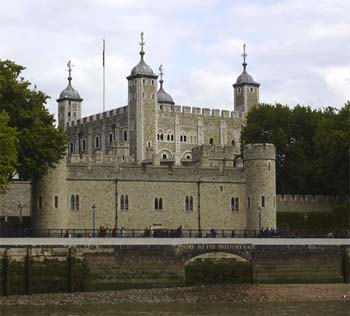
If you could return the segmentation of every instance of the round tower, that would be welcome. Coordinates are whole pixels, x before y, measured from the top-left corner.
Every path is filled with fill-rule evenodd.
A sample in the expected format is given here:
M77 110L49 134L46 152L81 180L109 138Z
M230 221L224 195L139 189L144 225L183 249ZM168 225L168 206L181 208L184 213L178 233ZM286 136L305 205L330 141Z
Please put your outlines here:
M272 144L249 144L244 147L243 152L244 166L246 174L246 194L247 198L246 203L247 214L246 218L247 222L247 229L252 230L259 230L262 228L276 228L276 168L275 164L276 154L275 146Z
M50 169L47 175L41 177L34 186L33 191L33 227L35 231L46 229L62 229L67 228L67 210L69 209L68 198L66 190L66 184L67 172L66 159L62 159L56 166L55 168Z

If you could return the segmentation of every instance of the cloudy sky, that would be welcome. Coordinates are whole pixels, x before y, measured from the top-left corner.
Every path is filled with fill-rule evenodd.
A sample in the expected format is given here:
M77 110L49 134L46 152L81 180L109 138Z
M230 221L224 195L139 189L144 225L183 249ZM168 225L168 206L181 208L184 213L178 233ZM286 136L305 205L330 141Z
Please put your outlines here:
M261 102L278 102L292 106L297 104L310 105L313 109L330 105L341 107L350 97L350 0L341 0L162 0L0 0L0 59L11 59L27 68L23 76L51 97L48 106L51 113L57 113L56 99L67 84L67 60L73 60L73 85L84 99L83 106L83 116L102 111L102 39L106 38L106 110L127 104L127 76L139 60L140 31L145 32L145 61L157 72L160 63L164 65L166 90L173 96L176 104L233 110L232 86L242 69L242 44L247 43L248 63L248 72L261 84L260 95Z

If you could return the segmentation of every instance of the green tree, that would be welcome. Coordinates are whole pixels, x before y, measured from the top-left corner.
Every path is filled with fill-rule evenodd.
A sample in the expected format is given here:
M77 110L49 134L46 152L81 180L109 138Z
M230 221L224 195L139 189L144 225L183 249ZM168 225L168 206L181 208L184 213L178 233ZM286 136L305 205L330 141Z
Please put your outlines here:
M17 155L17 149L18 139L16 135L16 130L8 126L9 118L8 114L2 110L0 113L0 193L5 192L8 188L9 180L14 173L16 169Z
M20 75L25 68L8 60L0 61L0 110L5 110L9 115L9 126L16 129L19 142L17 148L17 169L19 174L22 179L36 179L42 175L46 174L50 168L54 167L57 162L63 158L66 147L66 136L63 130L57 129L54 124L54 118L45 107L48 96L40 91L30 89L30 82L27 81Z
M345 195L349 195L349 151L350 129L350 101L339 111L330 107L324 110L312 110L308 107L297 106L293 109L278 104L274 105L263 104L249 112L246 125L243 129L241 135L242 144L261 142L272 143L276 146L276 163L277 193L293 193L297 194L318 193Z

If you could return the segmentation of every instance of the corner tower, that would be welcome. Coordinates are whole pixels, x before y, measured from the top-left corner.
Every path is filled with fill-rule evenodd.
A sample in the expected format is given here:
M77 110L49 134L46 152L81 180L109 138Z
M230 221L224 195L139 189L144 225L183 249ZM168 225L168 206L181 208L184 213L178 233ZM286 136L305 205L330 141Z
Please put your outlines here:
M71 60L67 64L69 74L67 80L68 78L68 85L60 94L59 98L57 99L58 105L58 126L62 128L66 128L68 122L75 121L81 118L81 104L83 100L80 96L78 92L73 88L71 83L72 79L71 73L72 67Z
M234 111L243 112L247 113L254 106L258 105L259 101L259 88L260 84L254 81L253 76L249 75L246 69L247 68L246 57L247 57L246 50L246 43L243 46L243 55L242 53L243 61L243 71L238 77L235 84L233 84L234 94Z
M149 66L145 63L144 58L145 53L144 48L145 43L143 37L143 33L141 33L141 40L140 44L141 48L140 54L141 58L139 63L132 69L131 74L127 77L128 83L128 120L130 156L139 163L146 159L146 149L152 149L156 152L157 151L156 132L158 128L157 103L157 79L158 77Z

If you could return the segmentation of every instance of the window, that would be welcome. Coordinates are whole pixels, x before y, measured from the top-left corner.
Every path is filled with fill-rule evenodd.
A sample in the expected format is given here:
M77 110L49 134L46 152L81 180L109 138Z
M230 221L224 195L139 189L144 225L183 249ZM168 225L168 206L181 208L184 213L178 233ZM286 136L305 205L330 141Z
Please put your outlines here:
M143 78L143 84L147 83L146 82L145 78L144 80Z
M155 198L154 207L155 210L158 210L159 205L158 202L158 198Z
M187 154L189 155L186 155L186 159L189 160L191 159L191 155Z
M127 132L128 131L124 130L123 135L123 140L126 141L127 141Z
M187 140L187 138L185 134L183 138L184 140L185 143Z
M261 196L261 207L265 207L265 196Z
M79 195L76 195L75 200L75 207L77 211L78 209L79 211L80 207Z
M54 207L57 208L58 208L58 198L57 194L54 198Z
M70 144L70 152L73 153L74 151L74 144L72 141Z
M238 94L241 93L241 88L239 87L238 86L237 91Z
M167 159L167 157L168 159L167 154L164 153L162 156L162 159Z
M124 195L122 195L120 199L120 206L121 210L124 210Z
M83 149L84 152L86 149L86 140L84 139L82 143Z
M232 147L233 146L235 146L235 141L233 139L231 142Z
M234 211L235 209L235 199L233 196L231 199L231 211Z
M185 201L185 209L187 212L190 208L189 202L189 198L190 197L186 196Z
M210 138L209 143L211 145L215 144L214 143L214 142L213 138Z
M109 135L109 146L111 146L113 141L113 135L111 132Z
M40 210L42 207L42 198L43 197L39 196L38 201L38 206Z
M162 140L163 142L164 136L163 134L162 134L160 134L160 140Z
M174 135L171 135L171 141L175 140L174 139Z
M129 209L128 196L129 195L125 195L125 202L124 200L125 206L125 210L128 210Z
M159 198L159 209L162 210L163 209L163 205L162 198Z
M190 201L189 205L190 211L193 211L193 198L194 197L190 196Z
M100 144L99 140L99 136L96 136L95 139L95 148L99 148Z
M183 140L183 136L181 134L180 136L180 142L184 141Z
M75 199L74 195L71 195L71 210L74 210L75 208Z
M162 210L163 208L163 202L162 198L155 198L154 205L154 209L157 210Z
M268 165L268 169L270 172L271 168L271 164L269 160Z
M248 209L250 209L250 207L251 201L249 196L248 199L248 204L247 202L248 206Z
M154 85L154 80L151 80L151 84Z
M147 147L151 147L151 142L149 140L147 143Z
M254 88L250 88L250 89L251 94L254 90Z
M167 137L167 141L170 141L170 135L168 133Z
M235 210L238 211L239 211L239 199L237 196L235 199Z

